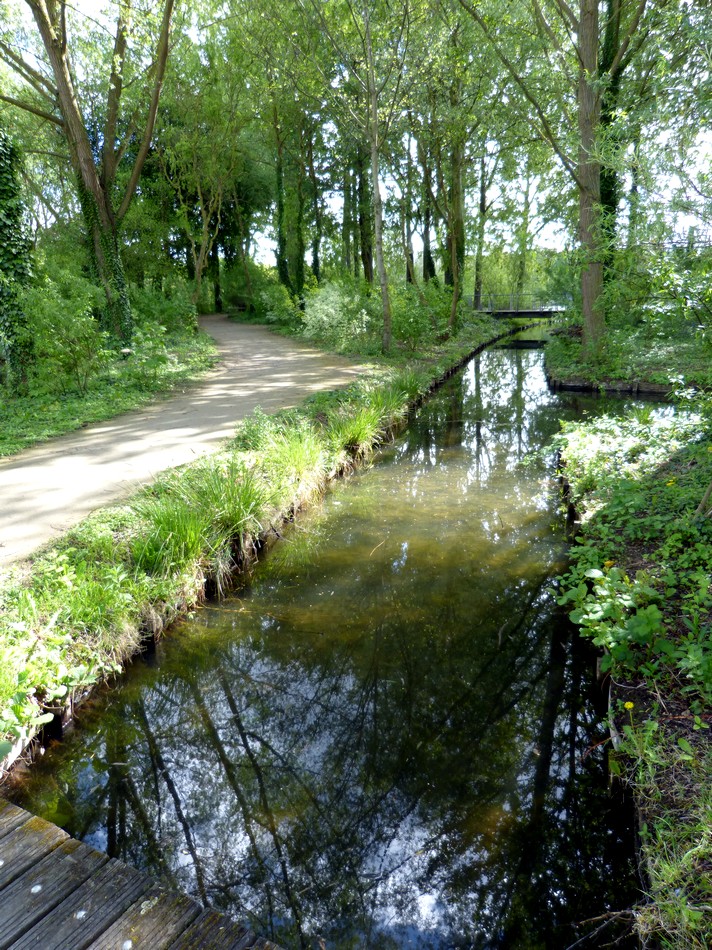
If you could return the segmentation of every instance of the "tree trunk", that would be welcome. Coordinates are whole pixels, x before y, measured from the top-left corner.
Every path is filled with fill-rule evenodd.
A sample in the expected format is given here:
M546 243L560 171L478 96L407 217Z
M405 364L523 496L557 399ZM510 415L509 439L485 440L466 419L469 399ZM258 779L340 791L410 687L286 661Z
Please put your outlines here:
M220 260L218 243L214 240L210 252L210 271L213 282L214 296L214 307L216 313L223 313L223 305L221 285Z
M529 249L529 227L531 215L531 206L532 202L531 193L532 189L531 172L528 159L527 160L524 183L524 195L521 220L517 230L516 241L517 246L514 281L514 291L516 296L520 297L524 290L527 271L527 261Z
M107 297L106 327L124 342L130 342L133 321L120 250L119 225L130 207L151 143L168 55L169 32L174 0L164 0L160 34L156 50L151 99L142 135L139 135L134 163L122 195L118 212L114 212L112 197L121 150L114 151L113 140L122 88L121 72L126 45L126 23L120 7L114 50L111 88L107 105L107 123L104 136L103 163L99 171L77 98L69 57L63 4L49 4L41 0L26 0L34 16L55 80L58 104L62 117L62 128L68 144L71 163L80 189L79 198L90 244L92 261L96 276Z
M602 236L604 243L604 281L608 280L611 274L617 229L617 214L620 191L618 170L609 163L601 169L600 194ZM620 43L621 0L607 0L606 9L606 24L599 68L599 73L603 78L610 71L616 58ZM614 73L604 90L601 105L601 128L602 136L610 135L615 118L619 97L622 71L619 67Z
M601 164L597 157L597 134L600 118L600 96L595 86L598 76L598 0L580 0L580 33L579 50L580 58L578 114L580 144L578 166L579 194L579 238L582 256L581 284L584 342L585 349L593 355L598 351L605 329L605 323L601 298L603 287L603 242L600 215Z
M299 298L303 307L303 296L305 277L305 255L306 249L304 235L304 209L305 205L304 186L303 166L300 160L297 172L297 208L294 241L296 247L294 257L294 270L293 281L295 293Z
M343 191L342 241L342 260L344 269L347 273L351 273L352 263L351 249L352 243L352 179L350 167L347 165L344 170Z
M370 205L364 155L362 148L359 144L357 157L358 225L360 252L364 278L370 284L374 282L373 263L373 243L371 225Z
M457 326L458 305L460 301L465 259L465 218L463 180L464 142L458 139L453 146L451 154L451 188L449 205L450 239L451 250L450 265L452 276L453 297L448 327L451 332L455 330Z
M487 210L487 189L486 158L483 150L480 162L479 197L476 239L474 281L473 310L482 310L483 265L485 233Z
M319 185L314 162L314 150L313 135L310 134L308 146L309 175L312 188L314 229L312 241L312 271L317 282L320 282L320 249L322 234L322 217Z
M423 156L422 160L423 176L423 279L425 283L436 277L435 261L432 253L431 232L433 220L432 210L432 170L427 159Z
M278 115L276 102L273 102L273 111L272 115L276 149L275 173L276 177L276 260L278 277L281 283L293 294L293 289L290 276L287 253L287 239L285 229L285 197L284 174L284 141Z
M368 65L368 86L370 115L369 128L375 238L376 261L379 278L383 316L382 348L384 353L390 352L392 339L392 317L388 281L383 252L383 229L382 202L379 181L379 139L378 94L375 78L375 70L368 3L364 7L365 42Z

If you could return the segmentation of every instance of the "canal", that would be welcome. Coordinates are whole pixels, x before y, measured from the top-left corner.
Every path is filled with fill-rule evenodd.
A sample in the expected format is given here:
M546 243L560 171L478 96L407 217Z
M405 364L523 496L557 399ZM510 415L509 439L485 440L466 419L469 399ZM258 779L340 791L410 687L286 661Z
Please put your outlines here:
M601 410L601 402L547 391L540 351L501 349L481 353L419 410L406 431L368 467L333 487L325 499L287 528L236 593L175 626L156 649L82 711L77 729L38 760L14 794L15 801L99 848L160 876L289 948L564 948L599 928L602 914L628 906L635 896L631 813L624 799L609 790L604 698L595 682L595 660L556 606L551 581L566 563L566 548L551 459L524 463L556 432L559 420ZM617 934L610 929L576 946L598 947Z

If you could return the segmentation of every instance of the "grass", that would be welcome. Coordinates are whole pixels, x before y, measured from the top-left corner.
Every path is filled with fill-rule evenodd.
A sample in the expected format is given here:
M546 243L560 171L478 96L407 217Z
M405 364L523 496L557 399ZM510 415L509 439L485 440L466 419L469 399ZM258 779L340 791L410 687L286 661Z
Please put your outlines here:
M99 511L33 558L28 570L6 579L0 589L0 760L18 740L23 743L46 715L46 708L82 696L90 686L120 669L138 649L143 635L157 632L204 597L207 584L219 592L228 585L233 569L249 564L257 540L323 490L329 478L346 471L405 420L409 406L474 351L504 329L486 319L468 325L461 334L413 363L382 363L347 389L313 397L303 407L268 416L258 411L239 425L234 439L219 453L169 473L122 505Z
M712 423L706 397L695 395L687 401L688 411L675 416L645 408L624 416L606 416L565 426L558 442L573 503L584 514L568 573L560 579L560 602L571 610L571 617L604 653L601 664L611 681L614 730L621 738L614 766L633 788L642 820L642 852L648 877L647 898L635 911L637 929L644 946L698 949L712 945L712 757L709 743L712 697L712 520L699 504L712 477Z
M64 392L41 389L24 396L9 396L0 386L0 413L3 423L0 433L0 457L11 456L31 446L90 424L107 420L123 412L139 408L160 395L168 394L200 377L214 364L216 356L215 342L204 333L169 336L166 341L165 358L154 362L114 359L93 381L85 394L71 390Z

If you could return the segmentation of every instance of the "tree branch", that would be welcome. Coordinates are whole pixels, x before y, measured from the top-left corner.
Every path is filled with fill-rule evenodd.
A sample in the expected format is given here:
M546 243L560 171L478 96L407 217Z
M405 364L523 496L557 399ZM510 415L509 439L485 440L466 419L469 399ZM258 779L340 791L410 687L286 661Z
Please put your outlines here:
M636 33L646 6L647 0L641 0L634 16L627 28L618 50L609 70L609 75L612 79L619 71L621 64L632 38Z
M60 127L64 127L63 120L31 104L12 97L0 94L0 100L8 103L33 114L47 121L54 123Z
M542 108L512 63L491 34L489 29L483 18L468 0L459 0L460 5L470 14L480 27L493 50L510 74L512 78L534 110L541 125L543 136L550 145L577 186L581 189L581 183L577 174L575 165L562 149L550 125Z
M0 56L12 67L34 88L44 96L52 101L56 101L58 97L57 88L41 73L32 67L7 44L0 39Z
M157 115L158 107L168 55L168 45L170 26L174 3L174 0L165 0L163 16L157 51L156 71L154 81L152 96L143 137L122 202L117 215L117 220L121 221L129 209L132 200L149 150Z

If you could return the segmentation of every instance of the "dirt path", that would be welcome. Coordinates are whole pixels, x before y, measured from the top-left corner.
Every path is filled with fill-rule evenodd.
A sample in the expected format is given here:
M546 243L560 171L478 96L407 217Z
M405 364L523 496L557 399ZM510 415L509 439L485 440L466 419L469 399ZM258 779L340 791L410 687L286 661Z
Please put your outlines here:
M232 435L235 424L258 406L268 411L294 406L312 393L349 384L363 369L343 358L325 354L300 342L273 334L263 327L232 323L223 316L201 317L201 326L217 340L222 360L208 377L182 394L61 437L0 462L0 572L72 526L95 509L120 499L165 470L185 463L216 449L220 442Z

